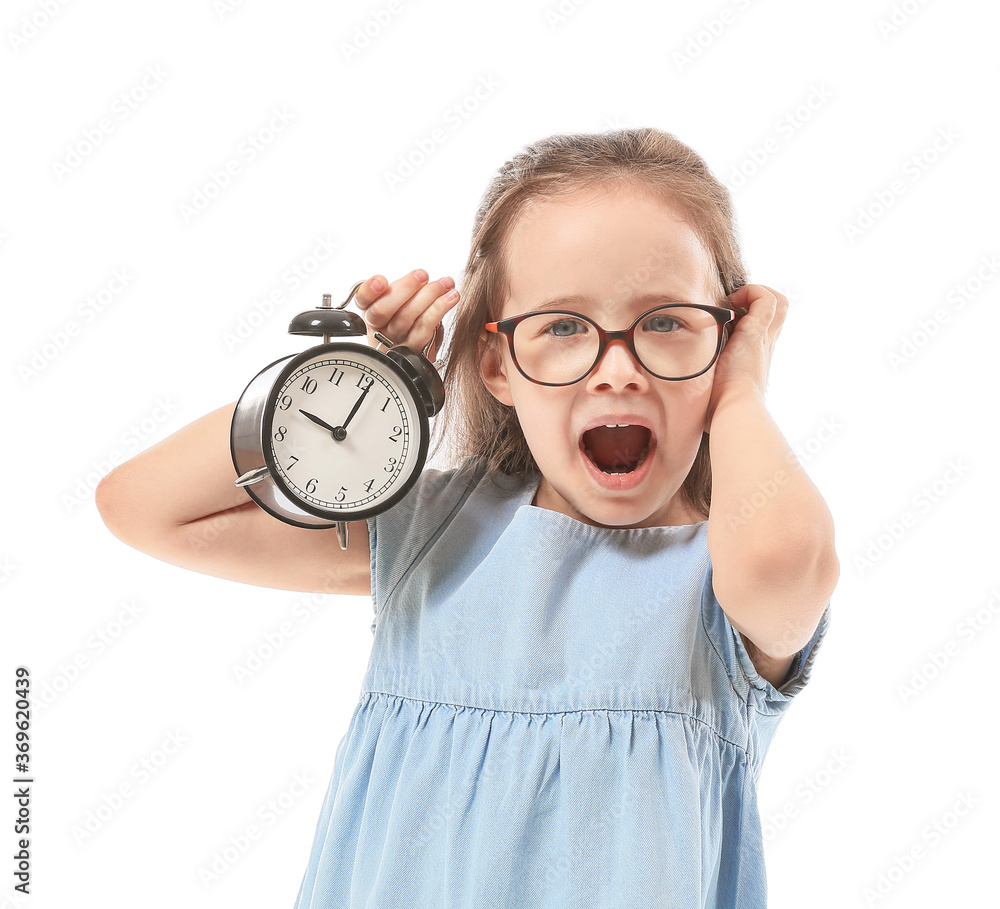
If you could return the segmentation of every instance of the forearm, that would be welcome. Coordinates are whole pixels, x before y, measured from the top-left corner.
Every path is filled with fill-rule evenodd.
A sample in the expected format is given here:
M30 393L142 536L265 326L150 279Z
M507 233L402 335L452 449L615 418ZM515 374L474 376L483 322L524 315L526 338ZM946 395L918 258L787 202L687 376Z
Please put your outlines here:
M235 401L205 415L115 468L99 484L96 496L97 506L105 520L116 524L170 528L251 502L247 491L234 485L235 473L229 449L229 432Z
M804 572L829 570L830 561L835 561L832 516L822 496L803 469L758 394L748 393L721 400L710 420L710 451L712 474L712 497L707 538L713 565L724 567L731 577L760 578L763 572L773 575L778 568L797 576Z

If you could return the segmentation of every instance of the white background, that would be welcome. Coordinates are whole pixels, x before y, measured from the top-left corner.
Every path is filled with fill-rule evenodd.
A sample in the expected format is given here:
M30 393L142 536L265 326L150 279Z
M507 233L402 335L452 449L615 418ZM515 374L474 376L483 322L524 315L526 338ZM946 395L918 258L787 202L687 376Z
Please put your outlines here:
M112 466L234 399L262 366L309 344L285 333L289 317L379 271L392 280L417 267L461 281L475 208L494 170L529 142L556 133L654 125L689 143L732 190L750 279L784 291L792 305L772 365L767 404L833 511L842 570L830 627L811 681L780 724L759 785L772 907L934 906L971 902L992 877L999 791L992 736L1000 577L996 559L997 441L994 369L998 253L996 9L989 3L620 2L471 4L448 0L353 3L68 3L15 0L2 10L0 271L3 297L4 513L2 532L2 778L12 780L14 666L30 667L33 687L32 897L13 899L13 799L0 806L2 894L23 906L292 906L339 741L347 730L371 649L371 601L361 597L323 597L238 584L178 568L127 547L108 532L93 504L93 486ZM288 620L295 632L241 685L233 670ZM274 289L285 298L234 346L225 341ZM240 151L280 110L288 121L252 161ZM295 288L283 278L293 266L306 269L320 240L337 248ZM210 186L229 160L241 169L219 193ZM242 854L232 846L253 824L262 832ZM408 156L418 163L396 186L387 179ZM112 127L87 154L87 140L106 118ZM194 216L183 213L207 189L214 197Z

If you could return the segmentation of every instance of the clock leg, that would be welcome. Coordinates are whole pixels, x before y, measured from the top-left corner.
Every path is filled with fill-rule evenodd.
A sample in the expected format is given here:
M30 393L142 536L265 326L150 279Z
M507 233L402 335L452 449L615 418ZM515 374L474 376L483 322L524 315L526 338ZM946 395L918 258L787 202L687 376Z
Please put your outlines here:
M348 538L349 530L347 522L336 522L336 527L339 541L342 550L347 550L348 546Z

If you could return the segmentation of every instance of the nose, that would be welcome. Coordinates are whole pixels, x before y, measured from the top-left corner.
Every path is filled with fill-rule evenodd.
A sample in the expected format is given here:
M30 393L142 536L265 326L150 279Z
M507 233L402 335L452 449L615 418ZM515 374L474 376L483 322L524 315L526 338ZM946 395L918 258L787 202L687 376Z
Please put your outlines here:
M590 389L631 387L635 390L642 390L648 387L649 374L636 359L623 339L618 338L609 342L587 379L587 384Z

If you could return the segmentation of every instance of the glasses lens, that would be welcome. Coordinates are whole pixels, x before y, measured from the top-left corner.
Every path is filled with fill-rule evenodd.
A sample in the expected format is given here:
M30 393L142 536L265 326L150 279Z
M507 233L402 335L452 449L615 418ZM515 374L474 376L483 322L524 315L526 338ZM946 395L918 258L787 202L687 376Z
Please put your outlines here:
M599 347L599 337L593 326L584 321L564 313L550 312L535 314L521 321L516 327L513 337L515 355L522 370L531 378L539 382L554 383L571 382L586 374L594 363Z
M563 312L537 313L521 321L516 327L513 338L515 355L522 370L535 381L556 384L573 382L587 374L594 364L599 348L599 337L593 325ZM675 306L653 311L637 325L634 335L635 348L643 365L651 372L663 378L681 378L701 372L712 362L718 342L718 324L711 313L691 307Z
M715 354L719 339L718 323L710 312L691 307L673 307L652 312L637 326L634 335L634 342L639 358L649 371L666 378L680 378L698 373L707 368Z

